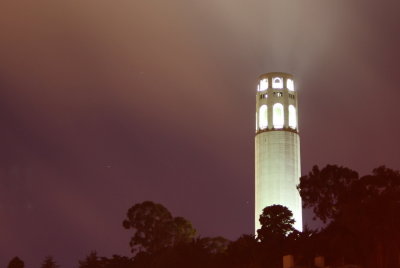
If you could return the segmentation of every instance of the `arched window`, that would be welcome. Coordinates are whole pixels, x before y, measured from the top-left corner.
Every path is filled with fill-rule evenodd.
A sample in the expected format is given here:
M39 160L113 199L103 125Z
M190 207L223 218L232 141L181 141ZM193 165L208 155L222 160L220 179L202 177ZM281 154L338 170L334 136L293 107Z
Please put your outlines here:
M266 129L268 126L268 114L267 105L262 105L259 110L259 128L262 129Z
M273 77L272 86L273 88L278 89L282 89L283 87L283 79L279 77L275 77L274 79Z
M296 129L297 125L297 122L296 109L293 105L289 105L289 127L295 129Z
M259 87L259 91L263 91L268 89L268 79L266 78L261 80L260 79Z
M280 129L278 128L283 128L284 124L284 112L283 105L280 103L275 103L273 107L273 122L274 128Z
M292 79L287 79L286 84L289 91L294 91L294 84Z

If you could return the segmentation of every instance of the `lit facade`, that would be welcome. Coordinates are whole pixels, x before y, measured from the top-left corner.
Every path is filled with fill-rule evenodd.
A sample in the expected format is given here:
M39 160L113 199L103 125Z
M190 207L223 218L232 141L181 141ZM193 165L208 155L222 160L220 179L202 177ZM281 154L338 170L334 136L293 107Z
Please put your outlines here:
M297 93L292 75L284 73L268 73L260 76L258 81L256 103L256 125L255 148L255 230L260 229L259 217L265 207L276 204L282 205L288 207L292 212L296 222L294 226L297 230L302 231L302 207L301 198L296 188L299 183L299 179L301 175L300 166L300 145L298 125Z

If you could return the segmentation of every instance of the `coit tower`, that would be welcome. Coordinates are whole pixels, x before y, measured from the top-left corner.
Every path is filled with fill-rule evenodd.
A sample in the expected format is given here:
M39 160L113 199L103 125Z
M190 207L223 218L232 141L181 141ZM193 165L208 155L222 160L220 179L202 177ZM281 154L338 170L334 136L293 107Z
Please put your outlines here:
M258 82L256 98L256 124L255 147L255 228L256 232L260 228L259 217L265 207L276 204L285 206L292 211L295 221L294 227L298 230L302 232L302 207L301 198L296 187L299 183L300 173L300 149L297 102L297 93L292 75L286 73L276 72L263 74L259 77Z

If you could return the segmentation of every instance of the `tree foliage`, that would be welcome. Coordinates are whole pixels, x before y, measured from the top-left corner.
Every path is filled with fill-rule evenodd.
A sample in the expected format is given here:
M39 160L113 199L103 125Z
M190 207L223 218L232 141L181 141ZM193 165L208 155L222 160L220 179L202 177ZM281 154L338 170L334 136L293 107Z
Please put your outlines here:
M264 208L262 213L259 218L260 223L262 227L257 231L258 235L258 239L263 242L268 239L281 239L285 237L289 234L294 231L293 225L295 222L292 212L286 207L281 205L272 205Z
M59 266L54 260L52 256L47 256L42 263L41 268L58 268Z
M353 197L351 190L353 183L359 180L358 173L350 169L333 165L328 165L321 170L316 165L308 175L301 177L298 187L304 206L312 209L316 216L324 222L331 219L335 218L342 207L345 204Z
M13 258L9 263L7 267L10 268L24 268L24 263L20 258L16 256L16 257Z
M190 242L195 236L196 235L196 231L193 227L191 223L189 221L182 217L176 217L172 219L172 224L170 232L171 236L171 240L172 245L178 245L176 244L186 243Z
M174 245L187 242L194 238L196 231L189 221L181 217L172 217L171 213L166 208L160 204L154 203L150 201L146 201L135 205L128 210L126 219L122 222L125 229L133 229L134 233L130 241L131 251L133 252L142 251L152 253L156 252L164 248L173 246Z
M125 256L121 256L113 254L112 258L108 258L102 257L100 261L101 267L102 268L133 268L134 266L133 261L132 259Z
M79 268L134 268L135 266L132 259L124 256L114 255L110 258L104 257L99 257L97 253L98 252L93 251L83 260L79 261Z
M253 235L242 235L235 241L231 242L228 246L227 250L226 267L233 267L237 268L248 267L258 267L260 260L258 252L259 252L260 245L257 241L256 237Z
M209 253L214 254L220 254L224 253L227 249L228 245L231 242L225 238L221 236L216 236L218 237L208 237L198 238L197 240L200 245Z
M329 165L322 169L315 167L308 175L301 177L298 187L305 207L313 208L316 216L325 222L329 220L330 224L322 231L320 236L326 241L327 254L331 253L335 248L336 258L340 255L342 259L352 259L357 256L356 261L363 262L366 267L397 267L400 245L400 216L400 172L382 166L373 170L372 174L364 176L360 178L356 172L343 167Z
M100 258L97 253L96 251L92 251L84 260L80 261L79 262L79 268L97 268L102 267Z

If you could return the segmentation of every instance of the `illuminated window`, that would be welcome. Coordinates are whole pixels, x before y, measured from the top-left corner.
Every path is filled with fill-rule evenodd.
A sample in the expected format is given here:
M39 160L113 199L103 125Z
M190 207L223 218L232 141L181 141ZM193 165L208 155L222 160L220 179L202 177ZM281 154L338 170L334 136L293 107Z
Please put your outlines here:
M264 78L266 79L262 79L259 84L259 91L263 91L268 89L268 79Z
M280 103L275 103L273 107L273 122L274 128L283 128L284 124L284 112L283 105Z
M282 89L283 87L283 79L278 77L274 77L276 78L273 78L272 87L278 89Z
M294 84L292 79L287 79L286 83L288 90L293 91L294 91Z
M284 96L283 95L283 93L281 92L273 92L274 96L279 98L280 97Z
M267 99L268 95L266 94L261 94L260 97L260 99Z
M262 129L266 129L268 126L268 116L267 105L262 105L259 110L259 128Z
M293 105L289 105L289 127L294 128L292 129L296 129L297 125L297 121L296 110L294 106Z

